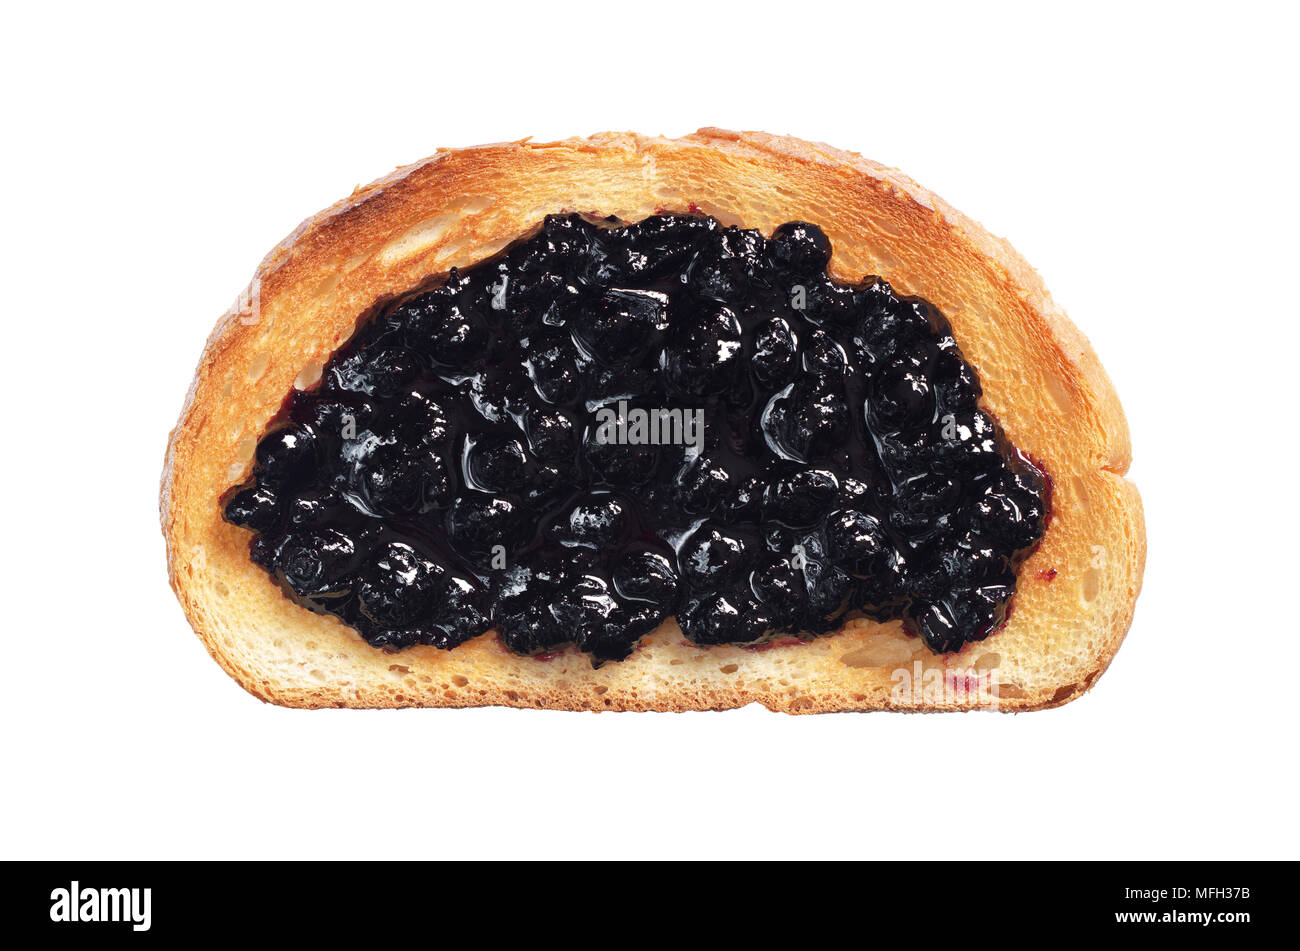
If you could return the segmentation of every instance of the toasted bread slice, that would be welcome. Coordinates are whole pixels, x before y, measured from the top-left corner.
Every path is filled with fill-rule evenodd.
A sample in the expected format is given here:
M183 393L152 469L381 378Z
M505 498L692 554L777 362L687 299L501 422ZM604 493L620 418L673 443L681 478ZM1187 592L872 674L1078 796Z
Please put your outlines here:
M1052 300L1036 272L1006 243L893 169L829 147L786 137L708 129L677 140L611 133L554 143L519 142L447 151L398 170L303 223L264 259L247 290L210 336L167 451L160 505L172 585L192 625L215 659L248 691L265 700L295 707L508 706L584 710L706 710L760 703L775 711L1037 709L1059 705L1088 690L1110 663L1130 625L1146 558L1143 516L1137 488L1123 477L1130 463L1129 433L1118 399L1090 344ZM952 655L936 656L895 622L849 621L838 634L756 648L693 646L670 619L627 660L597 668L573 650L548 659L511 655L491 631L451 651L421 646L390 654L368 646L348 625L297 606L248 555L249 533L223 521L219 498L250 474L255 444L291 389L314 384L322 365L377 300L409 290L428 277L490 256L560 210L589 211L635 221L659 210L698 211L766 233L787 220L820 224L833 241L832 277L850 282L877 273L902 292L926 297L948 316L960 348L983 380L983 405L1052 479L1051 519L1043 540L1021 568L1013 613L1003 630Z

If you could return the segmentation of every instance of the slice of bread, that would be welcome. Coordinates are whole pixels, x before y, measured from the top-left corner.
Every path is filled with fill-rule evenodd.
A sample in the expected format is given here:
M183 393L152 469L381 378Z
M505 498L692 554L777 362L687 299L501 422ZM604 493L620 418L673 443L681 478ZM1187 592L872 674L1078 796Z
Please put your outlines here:
M297 707L470 706L492 704L577 710L723 710L757 702L777 711L1036 709L1062 704L1088 690L1110 663L1130 625L1146 556L1143 517L1137 488L1123 477L1130 463L1129 435L1118 398L1087 340L1053 301L1036 273L1009 245L904 176L853 154L787 137L707 129L678 140L612 133L554 143L520 142L446 151L395 172L306 221L264 259L247 290L212 332L168 448L160 493L171 584L195 630L216 660L247 690L264 700ZM877 273L902 292L926 297L948 316L960 348L983 380L984 406L1052 480L1051 519L1043 541L1021 568L1012 614L1003 630L952 655L935 656L896 622L849 621L836 635L757 648L693 646L670 619L627 660L593 669L585 655L569 651L548 659L512 655L489 633L448 652L422 646L390 654L371 647L342 622L298 607L249 557L249 533L223 521L219 497L249 475L256 442L292 387L311 386L325 361L377 299L407 291L429 276L481 261L561 210L591 212L636 221L659 210L698 211L766 233L789 219L818 223L834 242L831 275L846 282Z

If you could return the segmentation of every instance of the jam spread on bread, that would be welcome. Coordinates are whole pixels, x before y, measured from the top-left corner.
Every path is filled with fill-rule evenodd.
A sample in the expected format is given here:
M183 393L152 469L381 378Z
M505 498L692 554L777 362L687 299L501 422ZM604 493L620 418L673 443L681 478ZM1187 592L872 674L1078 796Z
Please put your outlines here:
M797 221L782 226L770 238L699 215L658 214L632 225L573 214L548 216L538 232L493 258L378 306L328 362L318 386L294 393L258 446L252 480L223 499L226 519L253 532L251 555L299 604L340 617L373 646L394 651L418 643L449 649L494 627L510 651L541 655L573 644L597 664L627 658L641 638L670 616L696 644L756 644L835 631L851 615L900 620L940 654L988 636L1005 621L1021 561L1043 534L1046 518L1045 475L1012 445L980 405L980 383L936 308L871 276L852 286L828 278L831 243L818 227Z

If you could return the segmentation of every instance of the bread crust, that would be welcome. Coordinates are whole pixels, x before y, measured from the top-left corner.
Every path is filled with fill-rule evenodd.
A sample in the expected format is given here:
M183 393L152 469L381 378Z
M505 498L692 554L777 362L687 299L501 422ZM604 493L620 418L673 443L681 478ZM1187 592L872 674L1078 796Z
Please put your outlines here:
M1052 299L1036 272L1009 245L900 173L854 154L788 137L708 128L675 141L617 132L544 144L524 141L447 151L395 171L304 222L266 256L247 288L210 335L166 453L159 503L171 584L194 630L217 662L248 691L264 700L295 707L510 706L581 710L721 710L757 702L775 711L1038 709L1060 705L1090 689L1112 659L1130 626L1146 560L1143 511L1136 487L1124 477L1131 460L1128 428L1117 395L1089 343ZM576 651L543 660L512 655L489 633L448 652L420 646L389 655L372 648L336 618L315 615L294 604L248 556L249 534L223 521L218 500L225 490L249 477L256 441L294 384L307 386L374 301L489 256L560 210L595 212L634 221L660 210L696 210L770 234L779 223L800 218L823 226L835 246L829 272L843 281L878 273L902 292L926 297L948 316L961 349L981 375L985 406L1052 479L1051 519L1042 542L1022 567L1012 616L1000 632L953 655L934 657L896 622L849 621L836 635L760 648L693 646L670 619L627 660L595 670Z

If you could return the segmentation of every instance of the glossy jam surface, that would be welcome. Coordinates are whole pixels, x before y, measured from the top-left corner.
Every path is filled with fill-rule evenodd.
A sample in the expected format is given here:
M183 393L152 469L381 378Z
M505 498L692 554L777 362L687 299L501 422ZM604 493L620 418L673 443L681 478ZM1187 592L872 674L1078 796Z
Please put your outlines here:
M872 277L850 287L827 278L830 243L817 227L795 221L767 238L699 216L658 215L629 226L570 215L548 217L538 233L495 258L379 307L329 361L317 388L295 394L258 446L253 478L224 499L225 518L254 532L251 554L302 605L339 616L376 647L394 650L420 643L449 649L495 626L511 651L538 654L574 644L596 663L625 658L643 636L674 614L687 638L700 645L763 642L779 635L825 633L853 614L901 619L937 653L989 636L1004 621L1020 561L1043 534L1046 516L1044 475L1006 441L995 421L979 409L980 385L937 309Z

